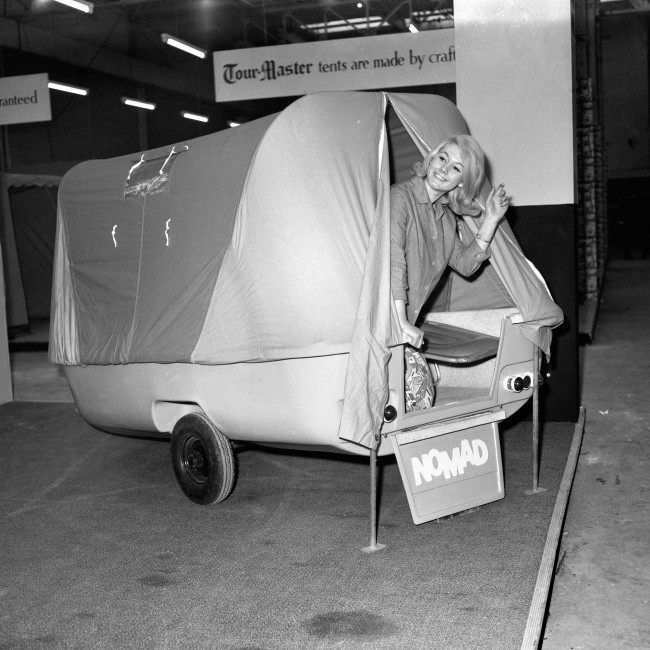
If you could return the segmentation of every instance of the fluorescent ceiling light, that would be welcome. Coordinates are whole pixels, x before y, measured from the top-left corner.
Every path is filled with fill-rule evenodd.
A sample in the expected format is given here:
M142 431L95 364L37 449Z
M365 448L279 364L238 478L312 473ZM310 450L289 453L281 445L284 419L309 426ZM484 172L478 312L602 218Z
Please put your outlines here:
M303 26L316 34L334 33L337 32L352 31L356 29L369 29L378 27L384 25L388 25L388 22L381 16L370 16L367 18L363 17L357 18L351 18L347 20L339 20L317 23L307 24Z
M94 8L94 4L85 0L54 0L57 2L72 8L83 12L89 14L93 13Z
M205 123L209 121L207 116L202 115L189 112L185 111L181 111L181 114L184 118Z
M88 89L67 84L57 82L49 81L48 84L48 88L55 90L76 94L84 96L88 95Z
M229 120L228 122L228 126L232 128L239 126L242 123L233 120Z
M147 102L125 97L120 98L123 104L130 106L150 110L154 110L156 106L154 103Z
M174 36L165 33L161 34L161 38L164 43L200 58L205 59L207 55L207 51L203 49L190 44Z

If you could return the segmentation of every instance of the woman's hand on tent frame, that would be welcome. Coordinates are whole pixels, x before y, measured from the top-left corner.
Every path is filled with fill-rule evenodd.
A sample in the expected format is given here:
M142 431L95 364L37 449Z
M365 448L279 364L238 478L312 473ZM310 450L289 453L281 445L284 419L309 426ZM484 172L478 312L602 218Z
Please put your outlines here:
M419 328L409 323L402 324L402 332L407 343L409 343L413 347L417 349L421 347L423 343L424 337L424 332Z
M399 326L403 334L404 342L409 344L415 348L421 347L424 337L423 331L410 323L407 317L406 310L406 304L404 300L396 299L394 302L398 318Z

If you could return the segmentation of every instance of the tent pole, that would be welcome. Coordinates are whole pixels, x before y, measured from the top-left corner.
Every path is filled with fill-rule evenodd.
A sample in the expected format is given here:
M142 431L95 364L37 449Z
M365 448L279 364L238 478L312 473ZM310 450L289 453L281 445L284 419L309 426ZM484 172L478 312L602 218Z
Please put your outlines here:
M539 469L539 387L538 383L539 367L539 349L535 347L533 362L533 432L533 490L535 493L538 489Z
M386 545L377 543L377 502L378 498L377 481L377 450L374 448L370 450L369 462L370 486L370 545L361 549L364 553L372 553L383 549Z
M533 388L532 403L532 442L533 464L532 462L533 471L532 490L525 492L528 494L534 494L546 491L546 488L540 488L538 484L539 478L539 388L540 382L539 378L540 370L540 358L541 350L536 346L534 346L533 363L533 379L532 384Z

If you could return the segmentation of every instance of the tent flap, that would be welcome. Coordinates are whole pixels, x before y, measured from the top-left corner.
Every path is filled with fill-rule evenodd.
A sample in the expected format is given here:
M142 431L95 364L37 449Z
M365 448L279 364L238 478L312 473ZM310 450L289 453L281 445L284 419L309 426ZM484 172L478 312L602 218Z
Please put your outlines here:
M29 324L29 316L42 317L46 315L50 283L49 277L52 259L52 238L53 226L51 205L53 201L50 192L54 192L60 181L60 176L40 174L0 173L0 244L2 248L6 290L7 327L25 326ZM20 199L18 205L13 205L9 195L12 188L20 188L28 191L28 195L15 197ZM28 306L26 284L31 290L29 297L32 303ZM17 213L18 217L29 216L16 223ZM35 194L34 188L43 188Z

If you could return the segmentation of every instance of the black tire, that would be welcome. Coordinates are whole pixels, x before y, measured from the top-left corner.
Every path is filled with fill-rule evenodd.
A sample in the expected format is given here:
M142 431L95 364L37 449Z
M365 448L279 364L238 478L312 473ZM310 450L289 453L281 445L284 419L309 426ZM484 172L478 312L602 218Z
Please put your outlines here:
M171 450L173 469L181 489L190 500L203 505L214 504L223 501L232 491L235 479L235 467L234 456L230 442L203 413L192 413L180 418L174 427L171 440Z

